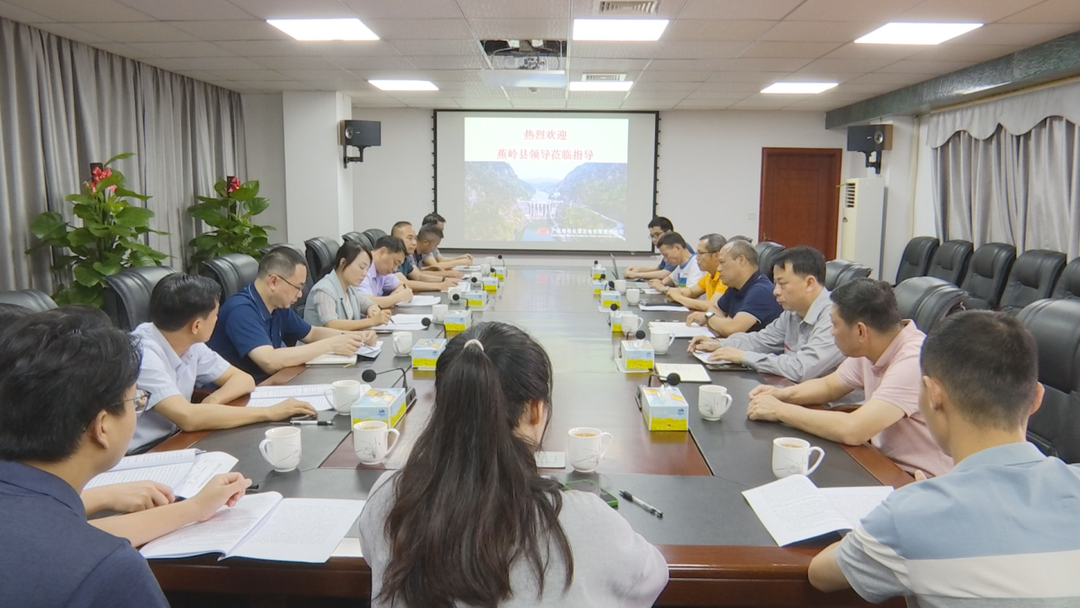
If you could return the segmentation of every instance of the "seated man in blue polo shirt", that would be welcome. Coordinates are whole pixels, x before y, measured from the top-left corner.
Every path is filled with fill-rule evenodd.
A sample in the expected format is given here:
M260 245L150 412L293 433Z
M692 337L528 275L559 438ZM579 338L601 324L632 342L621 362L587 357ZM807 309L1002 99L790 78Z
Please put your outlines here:
M421 270L420 263L416 260L417 238L416 232L410 222L400 221L393 225L390 235L399 238L405 246L406 254L403 261L397 269L398 280L414 292L435 291L446 291L457 283L457 279L429 271Z
M784 310L773 295L774 284L759 271L757 252L750 243L742 240L731 240L720 251L720 277L727 289L717 302L705 312L691 313L686 320L688 325L706 325L717 335L722 338L738 333L757 331L775 321Z
M0 606L112 606L151 607L168 605L149 567L127 538L142 543L192 522L208 519L225 503L235 504L251 481L236 473L215 477L201 493L186 501L140 512L95 521L102 529L90 525L80 492L91 478L113 467L123 456L135 428L137 412L146 405L146 395L134 387L139 368L139 349L127 333L113 327L100 311L75 307L28 315L6 328L0 340L0 522Z
M265 254L260 262L256 280L238 293L230 297L220 309L217 322L208 345L228 362L260 381L284 368L301 365L321 355L329 353L344 355L354 354L361 345L375 343L375 333L370 331L346 331L311 326L290 308L301 296L307 270L303 256L288 247L279 247ZM289 347L284 345L298 341L305 344Z
M624 278L629 280L640 279L650 280L655 279L664 279L675 269L675 265L668 263L662 255L657 266L650 266L630 267L626 269ZM661 216L656 216L648 224L649 235L654 247L658 246L658 240L666 234L674 231L673 224L668 218Z
M221 287L208 277L174 273L162 279L154 288L150 302L150 322L141 324L132 332L140 341L142 359L137 386L151 394L146 411L140 417L128 452L133 452L154 444L180 430L187 431L226 429L259 422L286 420L293 416L315 415L316 411L307 403L293 399L265 408L232 407L226 404L251 392L256 387L252 376L229 363L206 345L217 324ZM196 384L217 386L215 390L198 404L191 401Z
M1046 456L1026 440L1027 418L1041 406L1044 389L1038 380L1038 351L1033 337L1016 318L993 312L960 312L939 322L925 339L921 354L922 379L918 404L935 441L957 461L951 473L898 488L841 541L825 549L810 562L809 582L820 591L833 591L851 587L868 602L879 603L891 597L905 596L910 606L952 606L1070 608L1080 605L1080 579L1075 574L1080 566L1080 467Z

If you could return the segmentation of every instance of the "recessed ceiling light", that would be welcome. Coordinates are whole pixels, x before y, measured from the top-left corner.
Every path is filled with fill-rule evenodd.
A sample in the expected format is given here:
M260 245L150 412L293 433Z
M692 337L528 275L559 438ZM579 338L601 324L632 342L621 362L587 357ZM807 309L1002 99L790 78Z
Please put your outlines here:
M657 41L670 21L666 19L575 19L573 29L573 40L584 41Z
M633 85L633 81L571 81L568 87L570 91L618 92L622 92L629 91Z
M374 33L358 19L267 19L268 23L300 41L357 40L379 40L378 36Z
M381 90L388 91L437 91L438 89L432 82L423 80L368 80L369 83Z
M791 82L779 82L769 86L761 91L761 93L770 94L817 94L835 87L839 84L835 82L801 83Z
M983 23L913 23L896 22L889 23L874 31L854 41L857 43L921 45L935 45L981 27Z

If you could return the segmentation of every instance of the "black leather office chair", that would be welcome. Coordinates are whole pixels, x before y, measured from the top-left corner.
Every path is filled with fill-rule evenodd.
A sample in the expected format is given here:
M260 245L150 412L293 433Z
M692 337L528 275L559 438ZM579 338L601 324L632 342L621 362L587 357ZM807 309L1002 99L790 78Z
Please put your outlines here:
M57 308L57 306L50 296L41 291L30 289L25 290L11 291L6 291L0 292L0 303L10 304L23 307L36 312L41 312Z
M370 240L372 248L374 248L374 244L382 237L386 236L387 233L377 228L370 228L372 229L364 230L363 234L367 235Z
M1059 278L1057 285L1052 296L1055 299L1080 299L1080 257L1074 259L1067 265Z
M773 281L773 263L779 253L783 251L785 247L778 243L770 241L763 241L754 246L758 255L759 271L769 279Z
M923 236L911 239L905 248L896 274L895 285L913 277L926 276L935 253L939 247L939 240L935 237Z
M961 287L970 294L967 304L970 309L997 309L1010 272L1016 257L1015 246L1003 243L987 243L977 249L970 261L967 273Z
M865 278L870 275L871 269L859 263L843 259L834 259L826 262L826 280L825 285L827 289L832 290L857 278Z
M894 291L901 318L911 319L920 330L927 334L942 319L952 313L962 309L967 293L949 282L935 277L912 277L895 286Z
M335 256L340 245L336 240L329 237L315 237L305 241L306 251L306 258L308 266L309 274L316 282L331 270Z
M1021 309L1034 302L1051 296L1065 266L1066 256L1062 253L1049 250L1030 250L1018 256L1012 268L999 304L1002 311L1015 315Z
M275 244L272 244L262 248L259 252L264 255L270 251L280 247L288 247L302 256L306 256L306 252L304 248L294 244L288 243L279 243Z
M343 240L356 242L370 249L374 249L374 243L370 237L365 233L355 231L342 235Z
M1046 454L1056 456L1068 463L1080 463L1080 299L1050 300L1044 299L1031 304L1020 312L1018 318L1035 337L1039 354L1039 381L1045 386L1045 394L1040 409L1030 417L1027 430L1028 440L1036 445Z
M118 273L104 278L105 286L103 293L103 310L119 328L130 331L142 323L150 321L149 305L152 292L159 281L166 276L176 273L174 268L162 266L128 268Z
M203 262L201 274L215 280L222 288L222 302L232 295L236 294L256 278L258 271L258 262L250 256L237 253L232 253Z
M966 275L969 262L973 252L973 245L970 241L958 240L952 240L942 243L934 254L932 261L925 276L937 277L959 286Z

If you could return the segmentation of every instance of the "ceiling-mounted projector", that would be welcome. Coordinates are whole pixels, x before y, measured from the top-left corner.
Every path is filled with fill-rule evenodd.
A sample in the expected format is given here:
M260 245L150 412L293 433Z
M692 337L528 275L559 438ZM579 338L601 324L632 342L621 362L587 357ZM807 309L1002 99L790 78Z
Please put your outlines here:
M565 71L566 51L566 40L526 40L495 40L481 41L492 67L492 70L482 70L479 74L482 81L487 85L505 87L548 88L566 88L567 78Z

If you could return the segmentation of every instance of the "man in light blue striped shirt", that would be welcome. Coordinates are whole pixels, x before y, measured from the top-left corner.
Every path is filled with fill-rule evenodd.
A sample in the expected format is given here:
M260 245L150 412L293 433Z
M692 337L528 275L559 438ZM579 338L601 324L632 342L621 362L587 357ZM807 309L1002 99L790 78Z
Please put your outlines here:
M965 312L946 318L926 337L921 355L922 379L919 405L936 442L958 462L950 473L899 488L842 540L824 550L810 563L810 584L826 592L850 587L871 603L903 595L911 607L1015 607L1066 608L1080 605L1080 467L1045 455L1025 440L1027 419L1041 405L1044 389L1039 383L1035 340L1017 320L995 312Z

